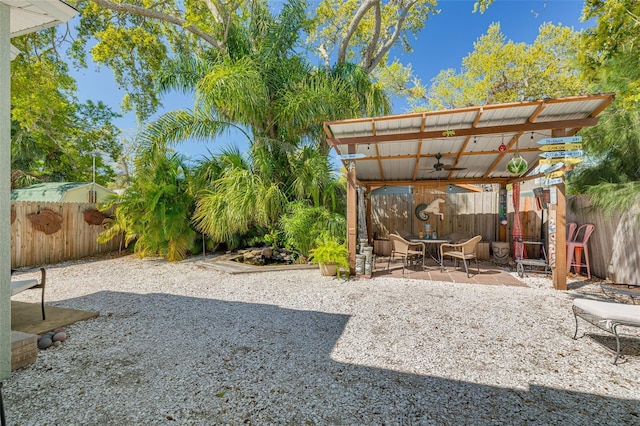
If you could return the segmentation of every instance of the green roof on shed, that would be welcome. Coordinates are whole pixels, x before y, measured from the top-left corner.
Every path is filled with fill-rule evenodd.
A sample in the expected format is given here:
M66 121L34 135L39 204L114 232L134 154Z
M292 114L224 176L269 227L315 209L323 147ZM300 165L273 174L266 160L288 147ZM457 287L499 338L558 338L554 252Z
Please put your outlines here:
M60 202L67 191L80 187L93 184L86 182L48 182L33 185L23 188L15 189L11 191L11 200L16 201L27 201L50 202Z

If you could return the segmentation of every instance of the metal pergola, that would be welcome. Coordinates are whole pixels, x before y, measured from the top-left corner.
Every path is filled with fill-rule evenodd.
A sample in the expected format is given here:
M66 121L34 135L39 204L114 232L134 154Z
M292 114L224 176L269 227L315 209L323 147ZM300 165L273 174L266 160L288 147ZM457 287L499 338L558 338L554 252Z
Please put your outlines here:
M614 94L607 93L533 101L477 106L457 109L414 113L326 122L324 128L329 143L335 150L347 170L347 241L352 269L355 263L357 217L356 188L361 185L369 190L381 186L435 186L439 184L465 185L474 184L496 184L503 188L509 183L526 181L544 176L539 170L541 152L538 143L541 139L575 136L582 128L597 125L599 114L614 101ZM557 202L555 206L556 238L556 260L553 270L554 288L566 290L566 203L564 182L557 185ZM528 168L523 174L516 176L507 171L507 164L517 152L528 164ZM500 240L506 241L506 229L501 230ZM436 162L445 166L434 169Z

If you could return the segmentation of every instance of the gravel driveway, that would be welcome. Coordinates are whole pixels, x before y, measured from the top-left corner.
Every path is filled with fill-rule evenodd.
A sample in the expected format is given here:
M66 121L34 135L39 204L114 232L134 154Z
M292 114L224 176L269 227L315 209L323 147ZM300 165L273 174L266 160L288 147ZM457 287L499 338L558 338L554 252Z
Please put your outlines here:
M316 270L227 275L190 261L175 264L127 257L55 265L48 269L47 300L53 305L100 312L100 317L66 327L69 337L61 346L41 351L35 364L5 380L3 392L8 425L43 425L254 424L321 425L590 424L640 424L640 335L633 329L622 329L630 336L622 340L626 363L612 365L611 345L616 341L598 329L581 322L585 337L571 340L575 326L570 304L575 296L602 296L596 285L573 284L567 292L554 291L548 277L528 278L529 287L489 286L422 281L391 277L347 281L323 277ZM36 302L38 296L26 292L13 299Z

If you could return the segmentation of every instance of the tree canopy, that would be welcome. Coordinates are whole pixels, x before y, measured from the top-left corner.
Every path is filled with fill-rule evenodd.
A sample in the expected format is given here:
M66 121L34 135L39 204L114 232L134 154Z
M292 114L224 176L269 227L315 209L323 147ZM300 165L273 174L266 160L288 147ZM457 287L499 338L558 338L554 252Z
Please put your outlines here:
M579 193L588 192L597 205L613 210L625 209L629 207L630 194L637 194L640 180L640 51L637 46L640 41L640 3L629 0L586 0L583 19L596 19L596 25L587 29L583 35L579 58L584 74L597 91L616 92L616 101L600 115L599 125L582 132L594 142L585 147L593 161L578 168L571 178L572 190Z
M638 110L640 106L640 48L640 3L633 0L586 0L583 19L596 19L596 25L585 30L582 40L582 46L579 57L586 75L594 83L596 87L604 91L616 91L619 105L628 110Z
M427 95L428 102L421 107L431 109L443 109L486 104L551 98L585 93L588 87L577 70L576 55L580 34L567 27L546 23L540 26L538 38L531 44L509 41L501 32L499 23L493 23L485 34L474 43L474 50L463 59L460 73L450 69L441 71L434 79Z
M11 41L22 53L11 62L11 123L12 183L14 187L23 186L39 180L56 181L91 181L94 152L100 152L96 157L97 180L104 185L113 179L114 173L109 163L116 160L120 154L118 139L119 131L112 122L118 115L100 101L80 102L76 96L77 88L75 80L69 75L68 66L58 54L62 39L57 36L56 29L51 29L15 38Z
M226 54L237 49L238 33L244 27L259 25L261 18L255 11L261 10L265 13L279 9L266 0L247 2L231 2L220 0L197 2L174 0L151 2L144 0L76 0L71 2L80 12L81 19L73 49L74 57L79 64L85 64L88 51L95 63L109 67L114 73L117 83L127 92L123 100L124 111L135 110L140 120L148 117L161 105L155 79L165 66L167 59L186 57L203 59L206 55ZM281 40L308 35L307 44L299 43L297 48L320 58L327 72L348 64L358 65L367 74L384 69L394 62L389 60L389 51L400 43L405 50L410 51L411 47L408 37L417 34L431 15L437 13L435 0L356 0L342 1L328 0L312 4L315 9L311 12L308 4L301 0L290 0L281 7L303 10L304 26L297 28L302 34L293 34L289 28L282 27ZM397 65L386 73L399 72Z
M139 138L152 152L159 147L182 142L186 139L207 140L231 128L239 129L249 143L249 152L243 154L236 148L228 149L204 164L207 178L196 196L195 225L215 241L236 245L243 235L252 234L267 236L278 232L280 219L290 208L289 203L300 203L310 208L325 209L330 213L340 206L336 202L344 188L338 185L327 155L328 147L323 143L321 123L330 119L363 115L379 115L388 112L389 104L381 89L375 85L361 67L347 63L328 69L314 67L298 49L302 32L308 23L302 3L293 2L286 5L276 14L259 4L246 10L250 19L233 27L225 51L214 50L200 58L179 57L167 62L158 80L163 91L175 90L193 93L195 101L193 110L171 111L147 127Z

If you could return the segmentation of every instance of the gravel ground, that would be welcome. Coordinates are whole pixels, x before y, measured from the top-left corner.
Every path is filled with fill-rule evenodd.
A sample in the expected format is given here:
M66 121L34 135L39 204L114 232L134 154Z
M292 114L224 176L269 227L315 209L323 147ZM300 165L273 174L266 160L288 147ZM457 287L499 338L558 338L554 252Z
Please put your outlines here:
M472 285L391 278L345 281L321 276L317 270L228 275L189 261L175 264L125 257L55 265L48 268L47 301L53 305L100 312L100 317L66 327L69 337L61 346L41 351L35 364L5 380L3 394L8 425L130 425L163 423L207 425L232 424L353 425L554 424L575 425L640 425L640 336L635 329L623 329L625 363L612 366L611 336L581 321L580 326L588 335L573 341L574 321L570 306L575 296L602 296L595 283L573 282L569 291L554 291L549 277L528 277L526 287ZM38 295L24 292L13 299L37 302Z

